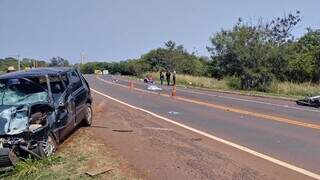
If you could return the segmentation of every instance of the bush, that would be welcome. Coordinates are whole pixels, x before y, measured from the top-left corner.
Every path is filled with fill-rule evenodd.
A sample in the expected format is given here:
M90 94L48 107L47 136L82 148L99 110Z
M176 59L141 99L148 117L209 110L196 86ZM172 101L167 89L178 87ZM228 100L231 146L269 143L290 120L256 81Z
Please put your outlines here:
M271 73L264 71L266 72L244 73L244 74L240 76L241 85L241 89L246 90L256 90L266 92L268 89L273 79L273 77Z
M241 79L237 77L233 76L229 77L226 78L227 84L231 89L239 90L242 89L241 83Z

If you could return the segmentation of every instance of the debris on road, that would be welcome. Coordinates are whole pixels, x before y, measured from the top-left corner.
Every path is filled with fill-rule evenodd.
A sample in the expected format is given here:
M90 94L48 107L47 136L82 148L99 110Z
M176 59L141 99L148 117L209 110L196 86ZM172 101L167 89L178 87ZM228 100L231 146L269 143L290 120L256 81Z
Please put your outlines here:
M179 115L181 113L174 111L169 111L168 114L175 115Z
M160 91L163 89L161 88L160 88L155 85L150 85L146 88L149 90L154 91Z
M108 172L113 170L113 169L105 167L98 169L93 169L89 171L88 171L85 173L91 177L94 177L101 174Z
M153 85L154 81L151 75L146 75L143 81L145 82L143 83L152 83Z
M124 160L123 164L129 161L129 166L139 170L138 175L142 174L141 179L178 179L203 179L207 178L216 179L231 179L236 177L240 177L244 179L277 179L272 175L276 173L291 179L297 175L292 173L285 168L280 168L262 159L254 157L248 153L237 150L208 139L197 133L193 133L179 127L170 124L146 113L129 108L123 104L118 103L114 103L112 99L106 98L101 98L101 95L95 94L96 101L95 105L100 108L93 108L97 112L95 118L95 123L110 127L110 130L115 129L133 129L135 133L118 133L106 130L87 129L91 132L93 139L96 139L107 144L104 148L109 148L117 151ZM186 113L180 110L181 106L175 108L163 107L164 112L168 117L177 118ZM158 131L158 128L172 128L174 131ZM143 98L147 101L141 92L141 97L137 97L138 100ZM174 112L181 113L173 117ZM105 175L114 174L113 170L112 173L106 173ZM239 118L240 114L233 116Z
M166 128L156 127L143 127L143 129L155 130L164 131L173 131L173 129Z
M127 129L114 129L111 131L118 132L133 132L133 130Z
M191 138L191 141L201 141L203 139L201 138Z
M314 96L312 97L307 97L303 99L299 100L298 100L295 102L299 105L308 106L319 108L320 106L320 96Z

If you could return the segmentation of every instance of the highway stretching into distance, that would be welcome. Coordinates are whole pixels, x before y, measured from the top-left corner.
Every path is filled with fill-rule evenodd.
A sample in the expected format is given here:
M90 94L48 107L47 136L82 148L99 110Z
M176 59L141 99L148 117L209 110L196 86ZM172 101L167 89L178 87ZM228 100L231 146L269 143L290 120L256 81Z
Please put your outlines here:
M292 101L260 97L247 96L206 90L192 89L180 87L177 88L177 96L174 98L171 97L172 86L157 86L164 89L158 92L147 90L148 84L142 82L137 80L133 80L134 88L133 90L129 88L129 80L120 76L111 76L107 75L99 76L88 75L86 77L92 89L134 106L141 108L187 126L242 146L276 159L298 167L318 175L320 175L320 109L310 107L298 106Z

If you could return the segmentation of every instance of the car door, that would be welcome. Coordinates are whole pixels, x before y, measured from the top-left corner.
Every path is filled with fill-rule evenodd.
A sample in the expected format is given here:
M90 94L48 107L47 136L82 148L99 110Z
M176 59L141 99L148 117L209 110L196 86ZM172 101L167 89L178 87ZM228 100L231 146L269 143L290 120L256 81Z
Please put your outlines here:
M86 105L87 92L83 85L79 75L76 71L77 70L73 70L69 72L68 73L68 79L69 79L72 92L72 96L74 97L75 107L76 118L75 121L75 125L79 123L84 117L84 113Z
M63 140L73 129L74 128L75 116L75 104L74 99L72 95L72 90L70 89L69 82L67 78L67 74L60 76L60 81L50 82L51 89L53 97L57 111L56 116L57 116L56 125L57 129L55 129L59 131L59 140Z

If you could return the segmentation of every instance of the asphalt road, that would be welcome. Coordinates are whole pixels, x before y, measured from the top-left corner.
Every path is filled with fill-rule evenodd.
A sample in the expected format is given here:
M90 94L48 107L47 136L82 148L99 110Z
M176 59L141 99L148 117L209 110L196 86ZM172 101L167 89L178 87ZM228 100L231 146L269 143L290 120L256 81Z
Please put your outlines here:
M97 78L94 76L85 76L92 88L112 97L130 104L147 110L202 131L249 148L253 150L307 170L320 175L320 110L315 108L297 106L294 102L290 101L270 99L270 98L253 97L201 90L196 90L181 88L177 88L177 98L170 98L172 87L166 86L158 86L164 89L156 93L147 91L147 85L142 82L134 81L135 91L128 88L129 81L125 79L117 76L101 76Z

